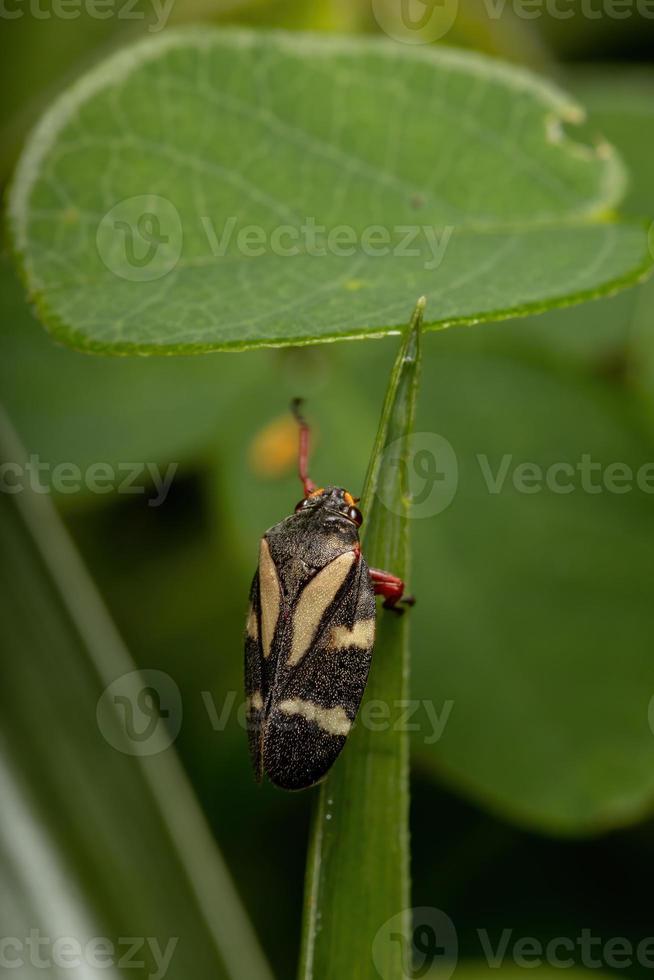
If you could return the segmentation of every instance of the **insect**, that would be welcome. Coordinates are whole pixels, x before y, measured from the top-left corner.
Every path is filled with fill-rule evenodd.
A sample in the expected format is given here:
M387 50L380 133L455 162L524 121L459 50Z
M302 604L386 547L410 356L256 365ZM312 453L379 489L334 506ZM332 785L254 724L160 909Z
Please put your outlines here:
M398 602L412 603L412 598L403 599L404 583L392 574L369 568L361 553L358 531L363 519L355 498L346 490L337 486L316 487L308 475L309 427L300 413L300 399L291 406L299 425L299 450L298 471L305 492L294 513L266 531L260 542L258 569L252 582L245 637L245 680L249 745L257 782L265 773L276 786L294 791L314 785L325 776L343 747L359 707L368 676L375 639L376 593L385 597L384 606L399 611Z

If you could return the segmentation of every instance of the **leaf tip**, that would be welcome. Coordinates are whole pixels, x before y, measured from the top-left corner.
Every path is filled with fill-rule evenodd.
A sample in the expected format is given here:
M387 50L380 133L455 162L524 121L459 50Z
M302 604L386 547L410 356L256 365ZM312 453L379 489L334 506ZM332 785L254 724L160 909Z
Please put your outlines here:
M417 337L421 329L422 325L423 317L427 302L426 296L422 295L417 299L415 306L410 322L408 332L409 336Z

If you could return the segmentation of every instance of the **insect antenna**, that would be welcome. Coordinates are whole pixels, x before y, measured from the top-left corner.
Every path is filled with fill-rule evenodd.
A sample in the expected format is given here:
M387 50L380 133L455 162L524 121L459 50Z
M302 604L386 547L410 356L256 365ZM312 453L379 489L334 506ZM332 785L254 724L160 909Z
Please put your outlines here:
M291 410L299 426L298 474L303 485L305 497L309 495L316 487L312 480L308 477L308 465L310 442L310 428L300 410L303 400L300 398L294 398L291 404Z

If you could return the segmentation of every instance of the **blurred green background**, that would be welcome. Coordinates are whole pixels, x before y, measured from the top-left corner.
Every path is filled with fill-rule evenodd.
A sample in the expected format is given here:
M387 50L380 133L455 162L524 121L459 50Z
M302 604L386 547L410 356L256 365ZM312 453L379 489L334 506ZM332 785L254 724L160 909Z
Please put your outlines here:
M654 742L649 707L653 692L654 498L636 485L626 493L584 491L519 493L510 478L519 463L576 465L586 454L601 467L623 462L635 471L654 460L654 289L644 285L614 298L534 318L426 335L418 431L444 436L456 453L459 487L449 507L413 522L412 694L417 703L412 761L413 904L444 909L455 923L462 957L480 959L479 929L547 939L590 931L604 940L623 936L635 944L654 933L646 892L654 850ZM48 462L178 465L163 506L148 507L148 494L54 494L57 507L138 667L167 672L180 690L184 716L175 745L276 977L293 977L298 949L305 851L312 794L290 795L254 785L235 706L222 726L211 713L241 702L241 632L259 534L291 509L299 494L284 419L290 397L304 394L316 428L315 479L360 488L396 344L394 338L293 350L157 359L89 357L56 346L34 319L6 254L0 272L0 398L26 451ZM478 0L464 0L447 41L529 65L568 88L589 108L591 129L617 144L632 173L624 211L644 218L654 216L654 70L645 64L654 40L654 19L583 16L519 18L508 4L498 20ZM81 727L71 739L58 738L42 719L74 731L78 703L57 688L57 646L41 651L52 675L52 707L34 694L50 674L19 674L39 640L13 628L24 593L12 556L20 543L3 539L3 662L11 678L4 695L3 745L34 802L35 819L72 879L107 908L121 904L103 877L139 839L132 822L114 819L111 809L140 812L139 796L114 798L112 765L94 770L107 824L95 843L80 840L93 815L92 796L56 795L64 771L73 783L78 757L97 758ZM0 169L6 185L26 131L53 95L97 59L152 28L151 6L142 0L133 10L144 19L37 18L25 7L23 17L0 19L3 41ZM217 3L175 0L169 24L200 20L369 33L379 30L368 3L358 0ZM29 909L29 869L14 877L12 819L22 828L26 818L1 802L7 839L3 848L2 935L21 935L16 907ZM188 953L167 975L213 976L211 964ZM507 455L510 474L499 493L488 493L479 456L496 472ZM153 915L115 923L124 935L165 928ZM165 889L155 838L149 838L147 874ZM646 962L600 965L632 977L647 973ZM447 721L436 741L424 701ZM187 898L181 893L167 895L172 924ZM20 683L28 687L20 715L12 698ZM23 617L40 615L27 600Z

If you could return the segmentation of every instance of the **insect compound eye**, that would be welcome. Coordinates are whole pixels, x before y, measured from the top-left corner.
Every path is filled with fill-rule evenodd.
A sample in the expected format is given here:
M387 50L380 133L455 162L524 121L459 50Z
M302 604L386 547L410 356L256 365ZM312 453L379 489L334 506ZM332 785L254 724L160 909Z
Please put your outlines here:
M347 512L347 517L357 525L357 527L361 526L363 520L363 516L360 510L356 507L350 507Z
M309 503L309 498L304 498L298 502L294 509L296 513L304 509Z

